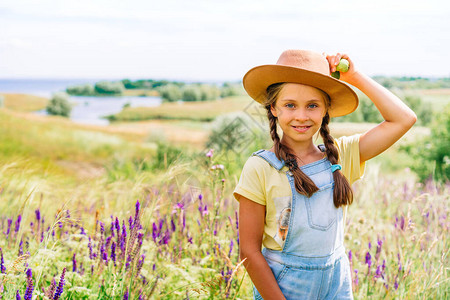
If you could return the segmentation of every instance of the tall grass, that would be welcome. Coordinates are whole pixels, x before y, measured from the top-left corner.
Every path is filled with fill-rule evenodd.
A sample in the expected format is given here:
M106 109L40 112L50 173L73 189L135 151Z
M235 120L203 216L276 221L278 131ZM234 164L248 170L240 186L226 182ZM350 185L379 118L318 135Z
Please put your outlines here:
M0 132L14 147L2 143L0 149L0 295L5 299L15 299L17 292L22 296L32 293L36 299L53 299L62 288L61 299L252 299L252 283L239 258L237 203L231 196L247 153L234 157L212 152L196 154L160 146L148 152L138 144L115 136L21 120L0 111ZM345 244L351 263L355 299L445 299L449 297L448 264L449 232L448 206L450 185L421 184L406 170L398 170L395 175L390 174L376 161L369 161L364 179L354 184L356 199L348 211L345 238ZM95 176L76 178L60 169L61 160L100 166L104 170Z
M62 187L56 194L45 189L53 183L45 180L27 183L30 175L8 173L8 167L4 166L0 178L2 203L0 219L1 244L6 270L0 278L6 300L12 298L18 290L22 295L25 291L27 278L24 271L31 267L35 285L34 294L43 299L53 280L57 281L64 267L66 280L62 299L123 299L125 294L132 299L184 299L188 297L202 299L251 299L251 282L239 259L237 204L230 196L235 183L214 157L205 156L194 162L175 163L157 178L144 177L137 182L123 181L110 182L100 179L80 185L75 189ZM437 186L430 182L424 186L410 179L400 179L381 174L378 165L369 163L364 180L355 184L356 202L349 209L346 228L345 244L352 263L353 285L356 299L444 299L449 296L448 269L448 214L449 186ZM116 258L114 262L111 244L120 238L114 221L117 217L121 235L125 224L126 238L122 253L118 241L115 247ZM141 236L142 245L136 251L137 236ZM134 206L139 198L140 210L136 214ZM128 261L130 253L134 253L135 260ZM20 227L16 226L19 214L21 218ZM136 219L140 226L132 228ZM102 256L93 257L92 250ZM36 217L39 209L40 221Z

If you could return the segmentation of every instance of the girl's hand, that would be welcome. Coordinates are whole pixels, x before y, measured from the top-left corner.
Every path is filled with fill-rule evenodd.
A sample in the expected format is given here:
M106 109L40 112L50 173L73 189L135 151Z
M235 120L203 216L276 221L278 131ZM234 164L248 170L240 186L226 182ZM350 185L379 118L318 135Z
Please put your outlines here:
M338 53L334 55L329 55L325 53L321 54L324 55L328 61L330 68L330 75L331 77L331 73L336 71L336 67L339 63L341 58L347 59L349 62L349 70L346 72L340 72L340 80L342 80L349 83L352 83L353 79L355 78L357 74L357 70L353 62L349 57L347 54L344 54Z

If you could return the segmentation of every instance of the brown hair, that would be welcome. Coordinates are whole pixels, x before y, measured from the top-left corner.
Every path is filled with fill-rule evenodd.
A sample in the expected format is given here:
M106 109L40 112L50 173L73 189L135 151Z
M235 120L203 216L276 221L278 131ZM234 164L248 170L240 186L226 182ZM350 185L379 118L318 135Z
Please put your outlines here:
M266 109L270 125L270 131L271 137L274 142L274 148L277 158L285 161L286 166L288 166L294 178L295 187L298 193L310 197L319 190L311 178L301 171L296 162L296 156L290 147L282 143L277 133L277 118L271 113L271 107L275 105L277 98L285 83L277 83L270 85L267 89L267 93L264 105ZM334 184L333 201L336 208L345 205L350 205L353 201L353 192L348 181L340 170L336 170L333 174ZM328 126L330 118L327 112L322 121L320 132L326 148L326 155L331 164L337 164L339 160L338 150L334 143L334 138L330 135ZM330 100L327 94L321 91L324 95L327 108L330 106Z

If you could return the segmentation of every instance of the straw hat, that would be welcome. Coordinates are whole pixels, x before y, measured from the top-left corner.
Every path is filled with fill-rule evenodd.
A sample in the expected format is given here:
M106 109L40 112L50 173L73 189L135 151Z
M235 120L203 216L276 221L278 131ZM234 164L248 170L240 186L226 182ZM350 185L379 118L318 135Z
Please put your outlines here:
M243 84L246 91L253 99L262 104L265 99L267 87L272 84L282 82L299 83L315 87L323 91L329 95L331 102L331 106L328 112L331 118L349 114L357 108L359 102L356 93L345 83L330 76L330 69L328 61L323 55L309 50L286 50L280 56L276 64L260 65L249 70L245 75L243 79Z

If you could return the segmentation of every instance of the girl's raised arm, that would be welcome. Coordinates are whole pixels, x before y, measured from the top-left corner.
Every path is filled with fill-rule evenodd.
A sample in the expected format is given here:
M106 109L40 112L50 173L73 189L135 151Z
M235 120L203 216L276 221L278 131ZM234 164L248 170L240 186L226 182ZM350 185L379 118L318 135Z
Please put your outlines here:
M385 121L361 135L359 144L360 156L360 161L364 162L378 155L390 147L398 140L413 126L417 119L416 115L410 108L391 92L366 75L357 70L348 55L338 53L335 55L327 55L326 57L330 65L330 72L336 71L336 66L342 57L346 59L351 63L348 72L341 72L340 79L356 87L369 97L381 114Z
M276 280L268 264L261 252L262 240L264 229L265 211L266 207L251 200L239 194L239 228L240 250L240 260L247 259L243 263L252 281L260 294L264 299L285 300Z

